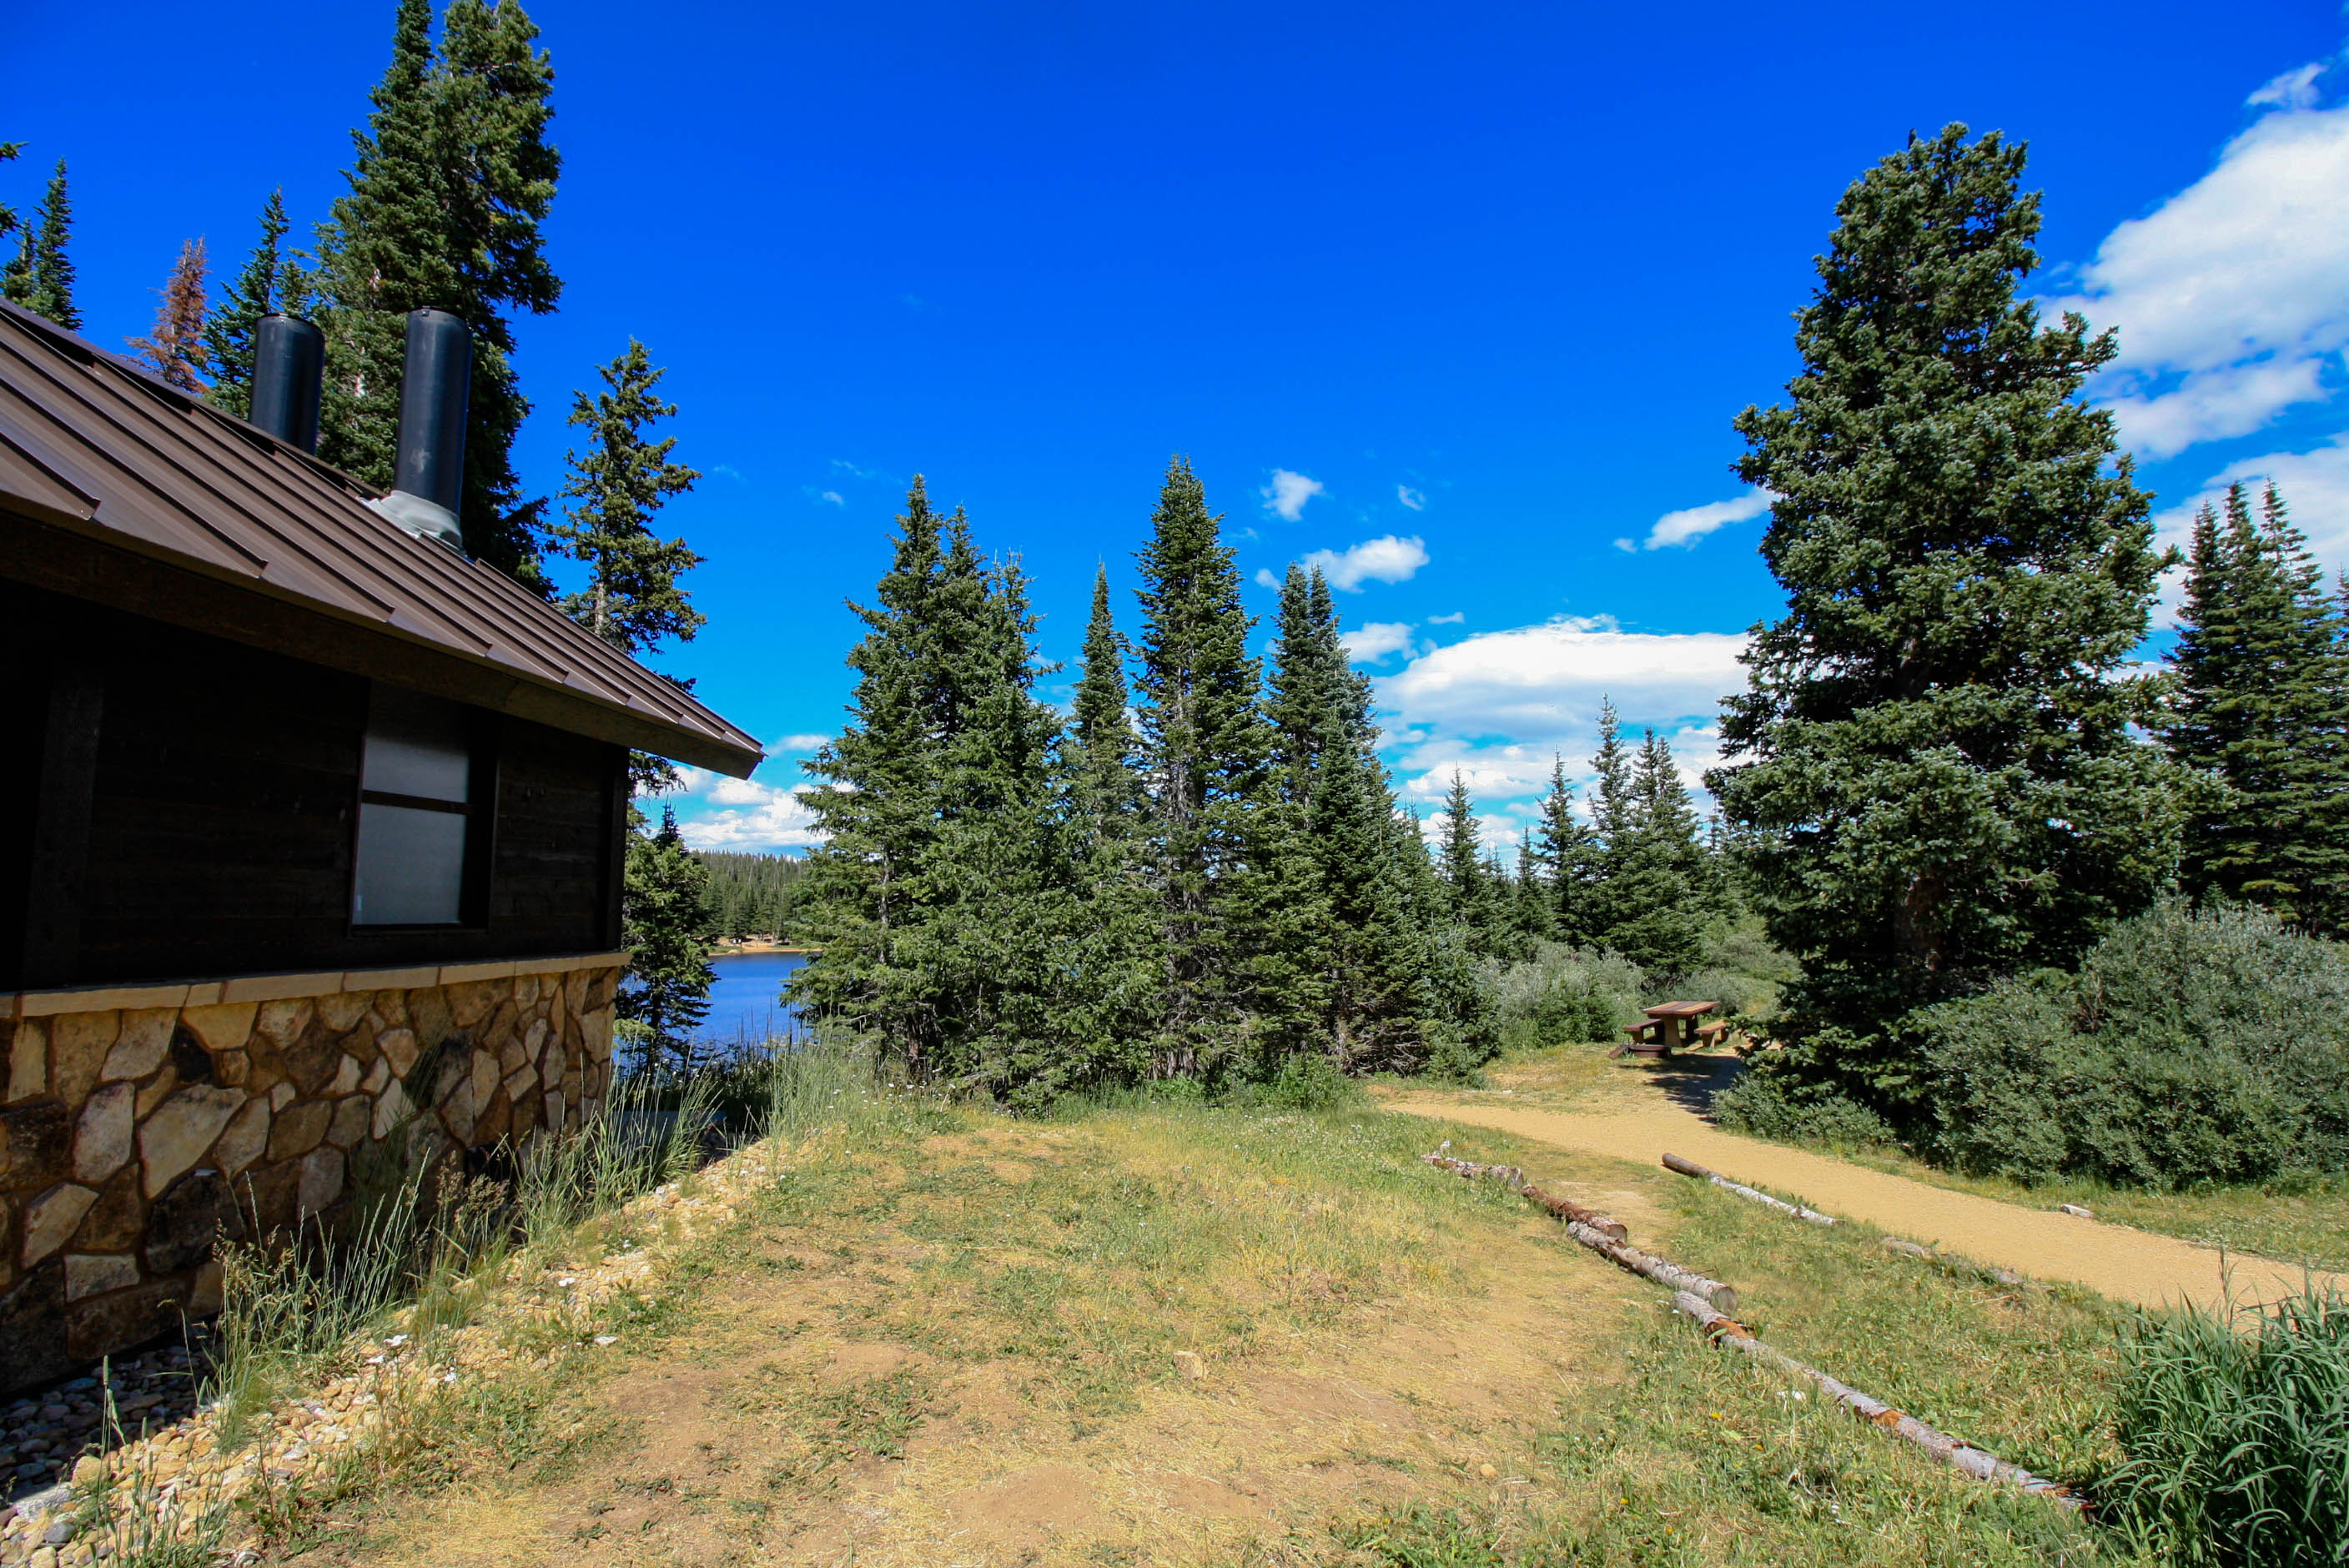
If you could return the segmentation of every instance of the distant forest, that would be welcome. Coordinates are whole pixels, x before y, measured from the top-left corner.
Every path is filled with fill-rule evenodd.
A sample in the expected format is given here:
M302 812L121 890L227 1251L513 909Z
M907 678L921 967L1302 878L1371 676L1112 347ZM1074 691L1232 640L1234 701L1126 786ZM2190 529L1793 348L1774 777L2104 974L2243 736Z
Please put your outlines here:
M695 856L709 872L702 901L718 940L731 942L761 939L784 941L792 934L799 888L806 865L799 857L750 853L704 852Z

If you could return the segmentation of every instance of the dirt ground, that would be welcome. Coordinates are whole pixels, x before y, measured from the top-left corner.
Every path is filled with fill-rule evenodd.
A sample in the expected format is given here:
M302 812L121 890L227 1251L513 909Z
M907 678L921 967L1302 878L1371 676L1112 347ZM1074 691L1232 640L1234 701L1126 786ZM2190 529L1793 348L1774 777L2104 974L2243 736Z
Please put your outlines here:
M413 1502L309 1559L407 1564L851 1563L879 1565L1303 1563L1326 1556L1328 1521L1410 1499L1539 1502L1527 1458L1535 1423L1575 1401L1588 1380L1621 1375L1589 1350L1653 1293L1562 1245L1548 1221L1495 1203L1464 1249L1454 1234L1420 1262L1404 1211L1351 1212L1342 1184L1207 1170L1197 1150L1139 1147L1085 1126L978 1130L932 1140L902 1168L875 1169L862 1212L796 1212L754 1226L717 1275L698 1285L689 1325L593 1392L594 1414L620 1433L565 1477L545 1484L469 1484ZM1164 1312L1191 1338L1168 1349L1109 1296L1065 1295L1023 1314L1010 1290L1025 1266L1050 1266L1039 1217L1066 1224L1065 1204L1099 1202L1110 1161L1142 1224L1181 1229L1187 1212L1255 1205L1248 1222L1210 1248L1175 1245ZM1608 1184L1604 1162L1561 1161L1562 1185L1651 1234L1665 1222L1636 1188ZM1392 1234L1387 1259L1350 1265L1315 1251L1359 1232ZM1047 1315L1065 1333L1047 1346L1035 1336Z
M1540 1073L1526 1074L1515 1088L1507 1073L1495 1077L1502 1091L1462 1095L1409 1089L1381 1096L1383 1108L1496 1129L1564 1150L1652 1165L1668 1150L1741 1181L1795 1199L1828 1214L1868 1222L1889 1233L2043 1279L2080 1284L2119 1301L2148 1305L2264 1301L2292 1295L2309 1278L2349 1288L2349 1276L2318 1273L2245 1254L2227 1254L2178 1239L2050 1211L2028 1209L1871 1170L1822 1154L1726 1133L1702 1114L1702 1081L1685 1073L1646 1073L1628 1067L1612 1074L1619 1080L1595 1095L1578 1083L1575 1101L1595 1109L1568 1110L1550 1102Z

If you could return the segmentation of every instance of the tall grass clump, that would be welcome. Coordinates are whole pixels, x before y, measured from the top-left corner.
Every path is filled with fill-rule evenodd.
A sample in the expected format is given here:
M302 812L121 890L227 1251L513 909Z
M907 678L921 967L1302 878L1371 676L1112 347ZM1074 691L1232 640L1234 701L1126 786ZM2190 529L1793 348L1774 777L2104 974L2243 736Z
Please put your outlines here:
M2100 1489L2100 1504L2112 1522L2166 1560L2193 1568L2292 1568L2349 1562L2349 1299L2328 1285L2260 1310L2255 1327L2207 1312L2143 1314L2123 1333L2124 1372L2117 1393L2115 1430L2126 1460Z
M640 1074L616 1079L601 1111L571 1134L537 1137L507 1159L489 1158L490 1173L462 1180L445 1165L437 1180L417 1171L335 1226L306 1220L295 1236L267 1243L227 1243L220 1249L224 1287L211 1381L226 1443L243 1441L254 1418L284 1394L347 1370L361 1344L399 1325L418 1336L471 1320L501 1264L516 1251L554 1246L583 1222L684 1176L730 1144L772 1136L796 1137L829 1121L860 1119L874 1098L870 1056L850 1044L814 1043L688 1075Z

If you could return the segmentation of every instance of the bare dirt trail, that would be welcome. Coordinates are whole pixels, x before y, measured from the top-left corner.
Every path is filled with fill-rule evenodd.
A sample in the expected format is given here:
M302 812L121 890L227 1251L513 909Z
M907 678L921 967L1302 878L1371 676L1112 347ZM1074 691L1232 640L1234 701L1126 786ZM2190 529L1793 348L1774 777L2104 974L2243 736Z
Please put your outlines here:
M1694 1161L1731 1178L1795 1198L1834 1216L1865 1221L1893 1233L2042 1279L2076 1283L2118 1300L2147 1305L2223 1304L2230 1289L2235 1302L2271 1300L2297 1291L2307 1277L2349 1289L2349 1275L2318 1273L2247 1254L2225 1253L2174 1238L2048 1211L2028 1209L1870 1170L1829 1156L1726 1133L1687 1107L1661 1098L1622 1110L1566 1111L1414 1092L1381 1096L1387 1109L1484 1126L1565 1149L1654 1165L1666 1150Z

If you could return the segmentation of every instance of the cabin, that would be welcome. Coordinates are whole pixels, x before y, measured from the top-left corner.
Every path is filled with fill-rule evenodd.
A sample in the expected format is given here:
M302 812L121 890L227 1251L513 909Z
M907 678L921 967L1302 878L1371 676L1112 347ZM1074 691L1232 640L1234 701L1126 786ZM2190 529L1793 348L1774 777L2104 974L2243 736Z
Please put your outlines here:
M309 323L273 316L262 324L251 422L231 418L16 307L0 304L0 624L9 762L0 778L0 1391L14 1391L165 1334L220 1305L215 1241L333 1221L407 1180L581 1124L610 1082L630 750L742 777L761 759L752 738L467 553L456 514L471 347L460 321L430 310L409 317L396 488L382 495L315 458L323 342Z

